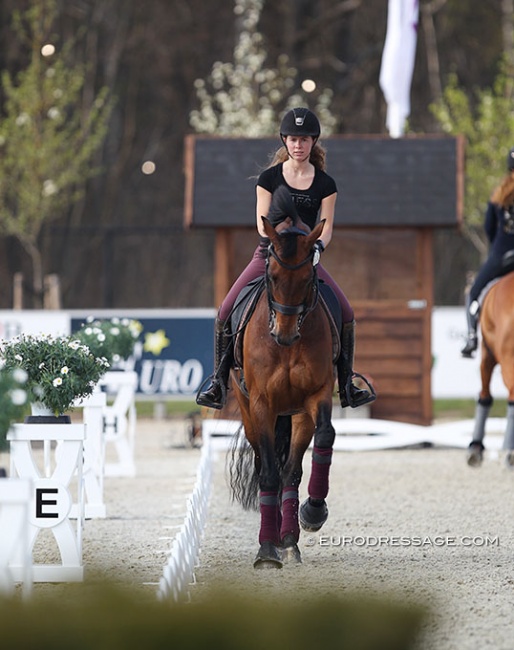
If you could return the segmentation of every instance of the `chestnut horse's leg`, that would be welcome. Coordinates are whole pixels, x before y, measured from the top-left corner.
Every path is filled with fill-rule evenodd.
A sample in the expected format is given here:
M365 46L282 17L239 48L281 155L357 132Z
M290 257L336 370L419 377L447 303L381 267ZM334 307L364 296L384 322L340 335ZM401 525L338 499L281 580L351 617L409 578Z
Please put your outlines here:
M281 568L282 562L280 548L280 535L281 515L279 490L280 478L275 456L273 425L268 421L269 415L263 413L263 417L258 418L254 412L250 418L250 410L242 411L246 437L254 449L256 457L256 465L259 470L259 506L261 517L261 523L259 535L260 548L254 561L254 568L266 566Z
M483 460L485 428L487 418L491 407L493 403L493 399L490 392L490 384L493 370L497 362L493 354L487 346L486 340L484 337L482 347L482 353L480 369L481 381L481 388L475 411L475 421L472 439L467 451L467 462L470 467L479 467ZM483 336L486 336L486 332L483 332Z
M318 407L316 430L314 436L314 444L312 456L311 473L308 488L309 497L302 504L300 511L300 523L303 529L312 532L319 530L328 519L328 509L325 499L328 494L329 484L329 475L335 437L335 431L331 421L331 404L324 402Z
M292 417L291 442L287 459L282 470L282 523L280 531L283 559L287 562L301 562L301 556L298 543L300 533L299 518L299 487L303 473L302 466L303 458L313 436L314 424L310 414L299 414Z
M503 446L506 451L505 464L510 468L514 468L514 401L509 400L507 410L507 424L505 433Z
M507 418L505 434L504 435L503 448L506 452L505 459L506 466L510 469L514 468L514 368L512 362L502 364L502 374L505 385L509 388L507 411Z

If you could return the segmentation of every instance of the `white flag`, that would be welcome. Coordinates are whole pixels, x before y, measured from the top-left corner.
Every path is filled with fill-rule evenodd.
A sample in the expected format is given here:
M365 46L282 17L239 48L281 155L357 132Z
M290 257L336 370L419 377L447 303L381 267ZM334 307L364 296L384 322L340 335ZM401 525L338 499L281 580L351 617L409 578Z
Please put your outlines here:
M415 58L419 9L418 0L389 0L388 7L387 30L382 59L379 82L388 106L386 124L391 137L397 138L403 134L405 122L410 113L410 90Z

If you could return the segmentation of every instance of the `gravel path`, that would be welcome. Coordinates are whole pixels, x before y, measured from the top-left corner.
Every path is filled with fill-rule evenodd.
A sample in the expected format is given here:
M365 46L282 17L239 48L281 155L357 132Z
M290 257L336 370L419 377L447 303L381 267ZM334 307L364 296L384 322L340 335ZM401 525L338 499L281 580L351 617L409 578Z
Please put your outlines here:
M395 601L420 603L429 607L432 615L426 626L419 648L443 650L511 650L514 646L514 619L512 612L514 601L514 533L512 524L514 473L504 468L500 458L487 458L480 470L468 468L463 450L433 448L365 452L334 453L329 498L329 519L321 531L315 535L303 533L299 544L303 559L302 565L276 570L256 571L251 565L258 547L259 516L230 502L224 474L224 453L216 454L214 489L197 578L200 583L192 590L193 600L200 597L204 588L220 581L243 593L263 596L287 594L298 599L326 593L351 594L355 592L390 598ZM303 500L310 470L310 457L304 465Z
M303 599L327 593L379 595L400 602L419 602L431 610L419 648L443 650L511 650L514 646L514 534L512 526L514 473L504 468L500 457L487 457L481 469L471 469L465 463L465 451L442 448L414 448L401 450L334 453L329 498L330 517L319 535L303 534L299 543L304 563L279 570L254 571L252 564L257 548L259 516L231 502L225 478L225 451L213 453L214 484L196 584L191 589L192 602L201 601L211 587L221 583L242 594L265 598L287 596ZM187 496L194 486L200 450L186 447L185 423L140 421L136 430L136 478L106 478L104 491L108 518L86 521L83 544L86 578L98 573L111 579L131 583L153 598L176 527L183 521ZM304 480L299 494L303 500L310 470L310 458L306 458ZM35 584L35 593L54 592L62 586ZM39 553L52 554L42 543Z

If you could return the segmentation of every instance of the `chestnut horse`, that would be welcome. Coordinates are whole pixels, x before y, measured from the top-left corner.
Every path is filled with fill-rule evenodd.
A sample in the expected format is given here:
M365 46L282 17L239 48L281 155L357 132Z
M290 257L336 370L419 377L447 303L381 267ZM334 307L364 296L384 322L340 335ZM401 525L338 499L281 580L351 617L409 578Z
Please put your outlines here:
M496 365L500 365L503 381L508 391L507 423L503 446L507 453L505 459L507 466L514 467L514 272L510 272L499 279L489 290L482 304L480 316L480 326L482 338L481 363L480 367L481 377L481 389L476 407L475 424L472 441L469 446L467 461L470 466L478 466L482 463L484 449L483 440L485 433L485 425L493 400L490 390L492 372Z
M230 471L233 496L246 508L259 505L261 517L259 537L260 547L254 562L255 568L264 566L281 567L284 562L302 562L298 546L300 526L309 531L319 530L329 516L325 498L328 493L328 479L335 433L331 420L333 392L335 379L332 336L329 319L321 303L316 268L319 254L314 246L323 229L323 222L310 231L297 215L292 201L279 192L278 200L287 201L288 216L274 227L271 221L262 216L266 234L270 241L267 254L265 287L244 332L243 351L243 381L241 387L233 375L246 441L235 440ZM302 460L314 436L312 466L308 490L309 496L299 509L299 487L302 477Z

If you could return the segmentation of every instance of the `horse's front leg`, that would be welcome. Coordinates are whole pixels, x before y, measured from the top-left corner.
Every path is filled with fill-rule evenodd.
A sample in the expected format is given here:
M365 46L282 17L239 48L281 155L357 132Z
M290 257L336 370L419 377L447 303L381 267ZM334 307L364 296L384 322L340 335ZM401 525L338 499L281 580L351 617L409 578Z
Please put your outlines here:
M260 547L254 562L254 568L270 567L281 568L282 562L280 548L280 538L281 516L279 488L280 480L279 473L275 457L274 444L274 429L267 429L266 433L261 433L267 426L262 424L256 428L261 432L259 436L259 458L260 462L259 483L259 504L261 519L259 535L259 541Z
M331 403L326 400L318 404L311 467L311 473L308 488L309 497L303 502L300 511L300 523L303 529L310 532L316 532L321 528L328 518L328 508L325 500L329 490L329 475L335 437L335 430L331 421Z

